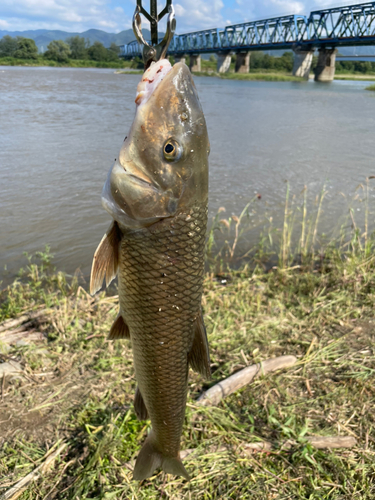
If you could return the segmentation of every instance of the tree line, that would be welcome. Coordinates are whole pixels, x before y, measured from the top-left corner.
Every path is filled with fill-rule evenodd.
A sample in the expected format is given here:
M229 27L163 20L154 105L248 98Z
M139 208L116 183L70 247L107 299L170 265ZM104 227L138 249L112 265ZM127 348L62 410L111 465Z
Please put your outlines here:
M46 51L42 56L47 59L63 63L70 61L68 59L102 61L118 61L119 57L119 47L114 43L107 49L101 42L96 41L91 45L89 41L77 35L69 38L65 41L59 40L54 40L49 43ZM20 59L38 59L38 49L34 40L22 37L13 37L6 35L0 41L0 57L12 57Z
M113 42L108 49L101 42L96 41L92 44L87 40L77 35L66 39L66 41L58 40L54 40L49 43L46 51L43 55L38 54L38 49L34 40L22 37L13 37L6 35L0 41L0 57L11 57L19 59L37 59L41 57L61 63L68 63L70 59L77 60L90 60L98 62L119 62L119 47ZM250 71L273 70L291 72L293 67L293 52L286 52L281 56L277 57L266 54L260 51L255 51L251 53L250 64ZM375 62L355 61L336 61L336 71L340 73L375 73ZM142 61L136 57L130 67L143 68ZM215 56L211 55L209 61L213 68L216 67L216 60ZM313 71L317 63L317 55L313 59L312 69ZM236 55L232 55L232 62L235 62Z

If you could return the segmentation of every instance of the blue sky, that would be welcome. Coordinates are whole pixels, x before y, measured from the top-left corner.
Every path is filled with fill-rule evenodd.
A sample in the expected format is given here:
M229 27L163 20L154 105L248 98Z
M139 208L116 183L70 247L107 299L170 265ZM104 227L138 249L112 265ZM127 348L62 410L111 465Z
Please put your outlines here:
M131 27L131 22L136 0L0 0L0 30L59 29L72 32L81 32L91 28L101 29L110 32L118 32ZM307 14L312 10L351 4L350 0L180 0L176 0L172 2L175 7L178 33L213 27L219 27L235 23L289 14ZM159 10L164 7L165 1L158 0ZM149 9L149 0L144 0L144 6Z

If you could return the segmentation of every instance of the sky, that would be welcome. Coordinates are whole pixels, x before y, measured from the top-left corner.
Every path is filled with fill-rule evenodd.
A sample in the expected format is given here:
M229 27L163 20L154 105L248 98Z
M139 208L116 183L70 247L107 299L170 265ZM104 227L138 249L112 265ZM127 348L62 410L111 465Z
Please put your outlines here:
M115 33L131 28L132 18L137 0L6 0L0 0L0 30L17 31L44 29L58 29L70 32L81 32L93 28ZM206 28L221 27L242 22L292 14L301 14L308 15L310 11L354 3L349 0L173 0L177 23L177 34ZM158 0L159 12L165 5L165 1ZM149 11L149 0L143 0L143 6ZM149 24L143 19L144 27L149 28Z

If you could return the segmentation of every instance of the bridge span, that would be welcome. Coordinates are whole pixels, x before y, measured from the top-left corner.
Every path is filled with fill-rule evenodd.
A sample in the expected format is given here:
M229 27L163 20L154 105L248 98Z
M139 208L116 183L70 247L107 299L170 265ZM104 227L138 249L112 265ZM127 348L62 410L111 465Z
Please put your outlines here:
M375 1L335 8L312 11L309 16L293 15L243 23L219 28L203 30L174 36L169 47L168 55L173 55L176 60L184 60L186 55L190 55L190 67L192 71L200 71L202 53L216 53L218 58L218 72L228 72L232 54L236 54L236 71L243 73L249 72L250 56L251 51L264 50L294 50L293 75L308 79L315 49L319 51L318 63L315 71L315 81L330 81L334 78L337 47L346 46L375 45ZM141 56L141 48L137 41L120 46L120 56L127 58Z

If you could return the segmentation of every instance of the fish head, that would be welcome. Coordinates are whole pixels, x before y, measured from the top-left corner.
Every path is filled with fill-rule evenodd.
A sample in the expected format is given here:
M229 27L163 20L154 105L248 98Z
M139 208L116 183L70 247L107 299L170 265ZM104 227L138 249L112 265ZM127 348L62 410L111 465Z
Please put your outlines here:
M118 158L110 171L102 193L103 206L119 224L125 227L138 228L148 226L164 218L171 217L191 207L207 203L208 191L208 164L209 144L206 123L193 80L188 67L183 63L177 63L172 68L168 60L162 60L152 65L145 73L137 89L136 103L137 107L135 117L129 133L125 139Z

